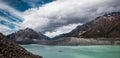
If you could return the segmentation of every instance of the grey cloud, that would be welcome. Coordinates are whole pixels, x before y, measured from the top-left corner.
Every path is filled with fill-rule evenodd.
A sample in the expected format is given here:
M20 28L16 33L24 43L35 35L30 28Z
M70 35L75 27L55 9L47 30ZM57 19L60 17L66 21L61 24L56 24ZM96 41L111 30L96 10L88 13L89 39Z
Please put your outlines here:
M36 30L44 33L48 31L49 32L51 32L55 30L56 28L61 27L65 25L80 23L85 23L90 21L101 15L106 14L104 13L115 12L120 11L120 1L118 0L88 0L90 1L86 0L63 0L65 1L61 0L57 0L57 1L52 2L41 7L37 9L33 8L25 12L26 13L30 13L23 17L28 21L23 22L23 24L24 26L29 25L29 26L26 27L30 27ZM36 21L32 23L38 24L41 26L36 25L38 26L34 25L35 26L30 25L31 24L26 22L28 22L32 21ZM44 23L42 22L43 20L44 22ZM32 20L33 19L35 20ZM48 22L45 22L46 21Z

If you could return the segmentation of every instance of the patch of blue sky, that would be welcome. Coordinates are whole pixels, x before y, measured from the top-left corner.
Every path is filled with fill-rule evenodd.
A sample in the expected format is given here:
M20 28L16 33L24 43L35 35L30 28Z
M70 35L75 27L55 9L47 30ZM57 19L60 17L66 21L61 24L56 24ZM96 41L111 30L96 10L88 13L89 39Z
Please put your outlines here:
M49 3L53 1L56 1L54 0L2 0L2 1L15 9L19 11L23 12L28 9L31 8L36 8L41 6L42 5Z
M23 1L27 3L29 3L27 4L33 7L39 7L45 4L49 3L53 1L56 1L54 0L21 0Z
M8 12L4 11L5 10L0 10L0 16L2 16L6 18L8 18L6 19L12 22L19 22L17 23L22 22L23 22L23 19L22 18L18 18Z
M21 0L3 0L1 1L7 4L17 10L22 12L28 9L29 8L31 8L31 6L30 6L26 3ZM29 1L30 0L28 0L28 1Z
M8 27L11 29L19 28L21 27L13 23L5 21L6 20L0 20L0 24Z

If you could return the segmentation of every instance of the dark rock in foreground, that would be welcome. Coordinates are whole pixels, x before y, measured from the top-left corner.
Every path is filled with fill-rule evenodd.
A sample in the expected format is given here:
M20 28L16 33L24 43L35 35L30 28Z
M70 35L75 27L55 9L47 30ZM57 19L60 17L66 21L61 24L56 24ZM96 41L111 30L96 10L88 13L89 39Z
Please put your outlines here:
M43 58L41 56L35 55L34 55L23 48L21 47L17 44L9 40L5 37L3 37L5 36L0 33L0 58Z

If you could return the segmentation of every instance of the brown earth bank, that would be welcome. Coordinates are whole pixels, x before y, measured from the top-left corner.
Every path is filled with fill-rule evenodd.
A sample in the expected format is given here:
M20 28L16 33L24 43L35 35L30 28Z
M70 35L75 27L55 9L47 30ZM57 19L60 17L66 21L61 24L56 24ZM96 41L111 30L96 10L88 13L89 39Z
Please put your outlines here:
M41 56L35 55L29 52L17 44L7 39L4 35L0 33L0 58L43 58Z

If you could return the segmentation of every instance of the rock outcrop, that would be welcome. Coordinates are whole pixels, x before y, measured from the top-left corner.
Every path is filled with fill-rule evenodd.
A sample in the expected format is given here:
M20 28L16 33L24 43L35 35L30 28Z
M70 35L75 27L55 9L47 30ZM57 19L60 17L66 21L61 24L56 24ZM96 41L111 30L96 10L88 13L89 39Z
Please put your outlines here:
M41 56L35 55L34 55L23 48L21 47L17 44L7 39L4 35L0 33L0 58L43 58Z

